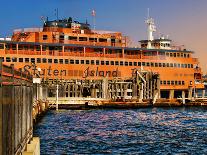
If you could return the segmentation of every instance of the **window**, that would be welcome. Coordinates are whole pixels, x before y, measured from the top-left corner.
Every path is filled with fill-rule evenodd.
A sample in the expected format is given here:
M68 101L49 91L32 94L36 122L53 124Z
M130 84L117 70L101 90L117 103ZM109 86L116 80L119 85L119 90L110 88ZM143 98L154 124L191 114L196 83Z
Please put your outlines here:
M162 67L162 63L159 63L159 67ZM164 66L163 65L163 67L164 67Z
M120 61L120 66L123 66L123 61Z
M90 64L90 61L88 60L86 60L86 64Z
M147 62L147 66L150 66L150 64L151 63Z
M40 51L40 46L38 44L36 47L36 51Z
M177 53L177 57L180 57L180 53Z
M145 62L142 62L142 66L145 66Z
M169 67L169 63L167 63L167 67Z
M41 58L37 58L37 63L41 63Z
M54 63L58 63L58 59L54 59Z
M47 35L43 35L43 40L47 40L48 36Z
M174 67L177 67L177 65L178 64L174 63Z
M175 81L175 85L178 85L178 81Z
M17 62L17 58L15 57L13 57L12 60L12 62Z
M101 38L99 38L99 42L107 42L107 39Z
M11 49L10 48L10 45L8 44L5 45L7 50Z
M0 44L0 49L4 49L4 44Z
M43 63L47 63L47 59L45 58L43 58L42 61Z
M81 60L81 64L84 64L84 60Z
M174 57L176 57L176 53L174 53Z
M134 62L134 66L137 66L137 62Z
M111 61L111 65L114 65L114 61Z
M175 84L174 81L171 81L171 85L174 85Z
M69 36L68 39L70 40L77 41L77 37L73 36Z
M79 60L75 60L75 64L79 64Z
M104 62L107 64L105 65L109 65L109 61Z
M177 64L178 68L180 68L180 64Z
M178 81L178 84L181 85L181 81Z
M35 63L35 58L31 58L31 62L34 63Z
M97 38L89 38L90 43L91 42L95 42L93 41L97 42Z
M87 41L88 40L87 37L79 37L79 41Z
M16 50L16 44L12 44L12 50Z
M29 58L25 58L25 62L28 63L29 62Z
M119 61L115 61L115 65L119 66L117 65L119 65Z
M4 57L0 57L0 60L1 58L3 63L4 61Z
M167 85L170 85L170 81L167 81Z
M19 62L23 62L23 58L19 58Z
M126 66L128 66L128 62L126 60L125 65Z
M10 57L6 57L6 62L11 62L11 61Z
M99 60L96 60L96 65L99 65Z
M62 64L63 64L63 59L59 59L59 63Z
M182 85L185 85L185 83L186 82L182 81Z
M158 63L155 63L155 67L158 67Z
M72 59L70 59L70 64L74 64L74 60Z
M191 68L191 66L192 65L188 64L188 68Z
M132 62L129 62L129 66L132 66Z
M163 67L166 67L166 65L167 64L163 63Z
M65 59L65 64L69 64L69 63L68 59Z
M154 67L154 63L151 62L151 67Z
M46 51L47 49L47 47L46 46L42 46L42 51Z
M166 81L163 81L163 84L166 85Z
M91 60L91 64L94 65L95 63L95 61L93 60Z
M101 61L101 65L104 65L104 61Z
M163 81L160 81L161 86L163 83Z
M52 59L48 59L48 63L52 63Z
M173 63L170 63L170 67L173 67Z

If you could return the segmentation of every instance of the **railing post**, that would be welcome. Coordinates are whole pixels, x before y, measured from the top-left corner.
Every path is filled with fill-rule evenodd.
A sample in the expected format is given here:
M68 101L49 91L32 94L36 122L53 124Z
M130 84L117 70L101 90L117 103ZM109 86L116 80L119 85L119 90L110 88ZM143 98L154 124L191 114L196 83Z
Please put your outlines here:
M58 85L57 83L56 94L56 111L58 111L58 94L59 92L58 91L59 87L58 89Z

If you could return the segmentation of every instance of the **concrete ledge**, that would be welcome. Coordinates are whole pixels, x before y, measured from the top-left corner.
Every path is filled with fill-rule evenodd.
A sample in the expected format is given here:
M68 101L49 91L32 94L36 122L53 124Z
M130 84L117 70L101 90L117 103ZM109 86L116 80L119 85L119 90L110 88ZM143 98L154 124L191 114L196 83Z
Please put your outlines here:
M26 149L22 154L23 155L40 155L40 141L39 137L33 137L33 140L29 143L31 144L27 144L27 148Z

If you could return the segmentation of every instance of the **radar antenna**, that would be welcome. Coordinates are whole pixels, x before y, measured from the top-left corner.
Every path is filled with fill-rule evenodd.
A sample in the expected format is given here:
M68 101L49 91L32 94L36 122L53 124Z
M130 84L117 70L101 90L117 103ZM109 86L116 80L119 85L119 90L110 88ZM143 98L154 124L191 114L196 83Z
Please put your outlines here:
M154 32L156 31L156 27L154 21L154 19L150 17L149 8L148 9L147 20L145 20L146 25L147 23L148 31L147 29L148 33L148 46L147 44L148 47L146 48L151 48L151 41L154 40L153 33Z

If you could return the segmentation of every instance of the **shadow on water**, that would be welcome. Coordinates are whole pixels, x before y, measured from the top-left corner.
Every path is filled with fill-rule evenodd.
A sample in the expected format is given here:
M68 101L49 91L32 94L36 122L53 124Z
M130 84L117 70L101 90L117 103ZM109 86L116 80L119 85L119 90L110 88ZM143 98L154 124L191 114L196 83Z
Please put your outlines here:
M179 108L174 108L148 108L132 110L72 110L49 111L45 117L35 126L33 135L41 137L41 153L44 154L121 154L181 154L203 154L207 153L207 108L201 108L192 107L187 108L183 107Z

